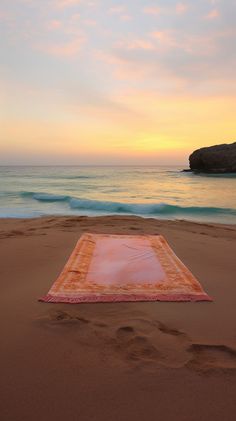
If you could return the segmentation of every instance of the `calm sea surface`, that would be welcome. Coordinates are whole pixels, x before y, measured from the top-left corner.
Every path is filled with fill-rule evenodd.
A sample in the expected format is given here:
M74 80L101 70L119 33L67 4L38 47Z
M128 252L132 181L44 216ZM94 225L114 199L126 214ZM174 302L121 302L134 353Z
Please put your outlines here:
M119 214L130 214L169 219L183 219L227 223L236 223L236 174L220 175L197 175L181 172L182 167L133 167L56 166L46 167L0 167L0 217L35 217L43 215L96 215Z

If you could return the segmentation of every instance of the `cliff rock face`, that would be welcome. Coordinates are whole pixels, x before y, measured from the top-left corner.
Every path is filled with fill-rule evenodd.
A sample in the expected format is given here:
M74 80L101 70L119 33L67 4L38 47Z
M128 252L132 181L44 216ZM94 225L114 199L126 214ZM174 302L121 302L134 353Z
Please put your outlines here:
M213 173L225 173L236 172L236 142L230 144L225 144L202 148L195 151L189 156L190 170L197 171Z

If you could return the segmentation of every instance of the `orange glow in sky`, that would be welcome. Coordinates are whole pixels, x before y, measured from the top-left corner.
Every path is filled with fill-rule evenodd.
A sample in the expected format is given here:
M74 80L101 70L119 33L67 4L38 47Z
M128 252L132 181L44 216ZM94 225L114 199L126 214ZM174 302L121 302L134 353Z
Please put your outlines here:
M233 70L235 63L235 49L236 33L232 17L236 11L235 1L196 1L180 2L171 0L158 2L158 7L151 2L139 0L135 4L130 0L119 4L114 1L53 1L45 0L41 2L14 0L10 2L4 1L0 5L1 39L3 43L2 62L0 70L0 136L0 164L175 164L187 164L188 156L193 150L203 146L234 141L236 130L235 74Z

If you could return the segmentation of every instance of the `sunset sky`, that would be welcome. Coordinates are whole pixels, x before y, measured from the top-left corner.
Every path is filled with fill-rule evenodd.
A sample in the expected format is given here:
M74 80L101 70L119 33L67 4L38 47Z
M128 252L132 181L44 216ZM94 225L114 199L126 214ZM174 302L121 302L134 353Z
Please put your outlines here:
M236 0L191 0L187 1L165 0L160 1L136 0L117 1L103 0L0 0L0 40L1 48L0 71L0 164L187 164L188 156L191 151L202 146L236 141L236 24Z

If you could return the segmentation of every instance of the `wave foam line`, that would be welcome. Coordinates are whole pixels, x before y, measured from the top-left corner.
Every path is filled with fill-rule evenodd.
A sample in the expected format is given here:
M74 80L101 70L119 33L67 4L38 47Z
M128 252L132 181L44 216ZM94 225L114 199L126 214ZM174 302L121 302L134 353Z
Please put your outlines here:
M127 203L95 200L79 198L75 198L64 195L57 195L46 193L22 192L20 196L27 198L27 197L42 202L68 202L68 206L73 210L80 210L96 212L102 212L116 214L116 213L145 215L162 216L168 215L177 216L185 215L196 216L214 216L227 215L236 216L236 209L212 207L201 207L193 206L187 207L169 204L167 203Z
M72 198L70 196L62 195L58 195L46 193L25 192L21 192L21 197L30 198L34 199L38 201L47 202L63 202L68 201Z

